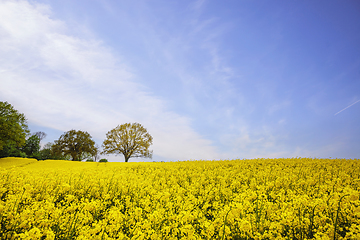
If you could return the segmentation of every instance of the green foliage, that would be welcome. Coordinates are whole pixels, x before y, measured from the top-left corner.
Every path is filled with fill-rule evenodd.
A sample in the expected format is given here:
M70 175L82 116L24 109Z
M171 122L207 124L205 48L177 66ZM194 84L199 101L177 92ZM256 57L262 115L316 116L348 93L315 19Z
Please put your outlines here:
M127 123L118 126L110 131L106 134L106 138L103 143L103 154L123 154L125 158L125 162L128 162L129 158L134 157L143 157L152 158L152 151L149 150L149 148L152 143L153 138L141 124L137 123Z
M26 140L25 144L22 149L22 150L27 156L32 158L36 157L40 149L40 138L36 135L32 135Z
M7 102L0 102L0 156L11 156L7 154L20 151L14 149L22 147L25 144L26 136L29 132L28 127L26 121L25 115L21 113L14 109L12 105Z
M7 157L23 157L21 150L17 147L15 143L8 141L6 141L6 143L3 147L3 148L0 152L0 158Z
M22 152L20 152L19 155L19 157L23 158L27 158L27 157L26 153Z
M50 143L48 143L48 144L44 146L44 148L39 151L36 158L39 160L54 159L53 156L51 149L52 144Z
M57 140L56 140L54 145L52 145L52 152L57 155L61 155L65 157L70 156L73 161L80 161L89 157L89 155L93 156L96 152L95 142L90 138L92 138L90 134L82 131L71 130L66 132Z
M54 160L69 160L69 157L67 158L60 153L57 153L53 151L52 150L53 143L49 142L39 151L35 154L34 155L33 157L39 160L53 159Z
M106 159L100 159L99 162L108 162L108 160Z
M94 162L94 160L92 159L87 159L86 162Z

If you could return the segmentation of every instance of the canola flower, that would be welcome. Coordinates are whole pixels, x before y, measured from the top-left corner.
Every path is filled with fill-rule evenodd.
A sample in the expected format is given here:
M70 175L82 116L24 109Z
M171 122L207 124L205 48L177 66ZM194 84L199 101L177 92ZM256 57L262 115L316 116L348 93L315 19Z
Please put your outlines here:
M60 161L5 158L0 160L0 239L360 239L360 164L359 160L297 158L212 161L197 161L154 163L103 163Z

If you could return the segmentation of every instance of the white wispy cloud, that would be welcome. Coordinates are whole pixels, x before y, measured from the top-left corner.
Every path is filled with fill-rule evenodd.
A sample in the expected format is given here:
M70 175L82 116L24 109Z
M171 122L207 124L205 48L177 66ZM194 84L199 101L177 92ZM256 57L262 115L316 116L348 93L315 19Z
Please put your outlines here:
M283 156L285 151L283 147L275 148L278 139L269 131L254 131L242 115L237 112L240 107L249 111L254 108L253 104L246 104L244 96L231 81L234 77L239 81L237 74L231 66L222 52L220 40L229 29L229 24L219 23L215 17L202 15L205 5L205 1L198 1L193 4L182 19L175 22L165 24L181 29L172 35L163 34L164 28L155 23L160 21L149 22L151 12L145 12L137 21L143 22L142 26L147 26L141 29L142 33L145 32L149 51L153 53L154 59L161 62L164 66L181 85L182 99L178 101L185 105L188 113L195 117L198 125L206 125L206 129L212 131L207 133L218 144L221 158L264 156L268 153L272 156ZM273 108L269 111L273 113L291 104L287 102ZM191 61L196 61L202 59L193 65ZM170 12L175 10L170 8Z
M190 7L194 10L198 10L202 8L205 3L206 5L206 0L197 0L193 2L190 4Z
M25 113L30 122L50 128L65 131L72 129L81 129L87 131L97 139L102 140L106 132L121 123L138 121L144 125L154 137L154 154L166 159L217 159L219 155L210 141L200 136L191 126L191 119L170 111L163 99L146 90L147 88L134 80L136 76L125 60L121 60L121 56L115 56L109 47L98 39L83 38L72 34L71 27L66 22L52 18L50 6L24 1L0 1L0 99L15 105L20 111Z
M353 103L341 110L334 114L335 115L336 115L349 108L355 104L359 102L360 102L360 100L357 101Z

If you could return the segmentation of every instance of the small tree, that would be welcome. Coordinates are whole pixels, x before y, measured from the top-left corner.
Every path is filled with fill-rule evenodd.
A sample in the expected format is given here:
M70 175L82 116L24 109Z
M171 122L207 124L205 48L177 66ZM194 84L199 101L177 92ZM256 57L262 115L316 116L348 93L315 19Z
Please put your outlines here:
M54 143L49 142L38 152L37 157L37 159L40 160L52 159L57 160L68 160L70 159L68 155L66 156L63 155L61 151L54 152Z
M103 150L102 154L123 154L125 158L125 162L128 162L129 159L133 157L143 157L152 158L152 151L149 150L149 148L152 143L153 138L141 124L137 123L127 123L118 126L110 131L106 134L106 138L103 143Z
M38 157L38 161L39 160L54 159L52 153L52 147L53 143L49 142L39 151Z
M33 134L35 135L30 136L26 141L24 146L23 146L22 150L27 156L28 157L33 157L37 158L37 155L40 149L40 139L37 135Z
M90 138L92 138L90 134L82 131L71 130L67 132L60 136L59 140L56 140L55 143L52 147L52 151L55 153L60 153L64 156L70 155L73 161L80 161L95 153L95 142Z
M95 147L95 149L93 153L93 158L95 162L100 158L100 150L98 144L96 144Z

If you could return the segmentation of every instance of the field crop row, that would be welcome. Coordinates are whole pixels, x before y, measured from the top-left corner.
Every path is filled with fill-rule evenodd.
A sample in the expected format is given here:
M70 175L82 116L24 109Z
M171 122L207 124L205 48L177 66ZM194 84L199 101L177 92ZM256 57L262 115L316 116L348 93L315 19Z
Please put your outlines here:
M0 239L7 239L360 239L360 162L356 160L307 159L303 158L212 161L198 161L151 163L91 163L49 160L43 161L24 160L7 158L0 160Z

